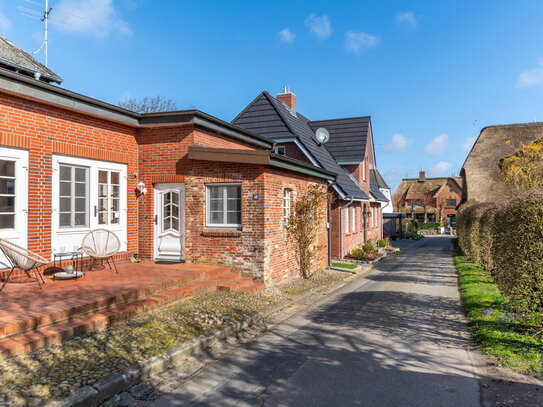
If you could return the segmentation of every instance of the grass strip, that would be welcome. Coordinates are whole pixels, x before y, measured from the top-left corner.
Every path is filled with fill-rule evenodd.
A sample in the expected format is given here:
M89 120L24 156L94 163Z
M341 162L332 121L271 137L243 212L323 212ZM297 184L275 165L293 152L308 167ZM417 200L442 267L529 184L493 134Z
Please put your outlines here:
M534 372L543 373L543 341L527 333L529 327L518 320L514 311L507 299L503 297L493 279L480 265L471 262L462 256L458 248L454 260L459 278L460 291L465 310L470 322L470 328L475 340L486 353L498 359L500 365L511 368L516 371L525 373Z
M355 265L357 264L339 262L335 262L331 264L334 267L342 268L347 269L355 269L359 266Z

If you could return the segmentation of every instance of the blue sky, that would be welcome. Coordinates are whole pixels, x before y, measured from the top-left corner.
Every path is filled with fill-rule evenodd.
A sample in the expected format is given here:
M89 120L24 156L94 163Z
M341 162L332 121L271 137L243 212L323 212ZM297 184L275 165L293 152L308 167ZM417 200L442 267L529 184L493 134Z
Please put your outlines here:
M394 188L405 174L413 178L421 167L434 176L457 174L474 139L482 127L494 124L543 120L543 2L539 1L305 1L256 1L51 0L51 6L84 17L80 19L67 14L55 13L66 25L52 25L50 32L49 67L65 79L62 87L113 103L127 96L163 95L176 99L180 108L197 108L229 121L264 89L276 95L285 84L297 95L298 110L313 120L371 115L379 169ZM40 9L26 0L0 0L0 32L29 52L40 47L40 22L20 16L17 6Z

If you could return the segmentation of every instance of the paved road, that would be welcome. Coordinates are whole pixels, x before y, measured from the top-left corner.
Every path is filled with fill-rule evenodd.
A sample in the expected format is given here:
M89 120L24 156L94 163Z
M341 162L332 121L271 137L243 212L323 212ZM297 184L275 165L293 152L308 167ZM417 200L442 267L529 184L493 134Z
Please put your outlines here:
M470 343L463 320L451 255L451 243L449 237L430 237L415 243L404 253L381 264L375 273L346 285L342 290L304 312L293 317L223 360L208 367L190 380L153 403L153 407L180 406L386 406L463 407L480 406L479 386L471 364L468 349Z

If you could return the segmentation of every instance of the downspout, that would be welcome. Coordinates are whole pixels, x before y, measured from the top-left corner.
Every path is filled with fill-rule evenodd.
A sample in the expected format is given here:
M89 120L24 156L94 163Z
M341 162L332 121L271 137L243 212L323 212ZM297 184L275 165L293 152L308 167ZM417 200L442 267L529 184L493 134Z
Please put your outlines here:
M331 204L331 200L328 200L328 206L327 223L328 229L327 227L328 247L328 267L330 267L332 262L332 252L331 247L332 243L331 224L331 217L332 213ZM334 181L330 182L329 180L329 186L330 188L338 182ZM340 224L341 226L341 221Z
M343 252L344 248L343 225L344 224L343 217L343 209L348 207L353 203L354 199L351 195L350 200L351 201L340 207L340 256L342 260L344 257Z

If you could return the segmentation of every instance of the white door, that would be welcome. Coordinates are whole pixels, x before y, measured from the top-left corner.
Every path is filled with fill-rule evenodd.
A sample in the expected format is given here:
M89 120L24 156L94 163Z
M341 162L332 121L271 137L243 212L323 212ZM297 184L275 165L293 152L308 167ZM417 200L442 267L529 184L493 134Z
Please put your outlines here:
M182 261L184 258L184 184L178 183L163 183L161 184L155 184L155 218L155 259L159 261Z

